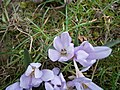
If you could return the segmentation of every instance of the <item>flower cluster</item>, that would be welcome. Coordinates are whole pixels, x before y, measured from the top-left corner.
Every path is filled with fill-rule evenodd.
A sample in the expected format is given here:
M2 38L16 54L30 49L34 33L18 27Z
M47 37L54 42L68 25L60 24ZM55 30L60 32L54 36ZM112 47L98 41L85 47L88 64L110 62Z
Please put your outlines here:
M76 75L74 77L71 81L66 82L63 75L60 71L60 69L56 67L51 70L47 69L44 69L40 70L41 63L30 63L30 64L27 69L23 75L21 75L19 82L17 82L7 87L6 90L32 90L32 87L38 87L42 84L40 83L44 83L45 89L46 90L74 90L75 87L75 90L104 90L98 86L94 83L93 84L92 80L84 76L82 72L84 72L88 70L98 59L102 59L105 58L110 55L110 54L112 50L108 47L104 46L100 46L94 47L87 41L82 42L82 43L80 46L76 47L74 47L74 43L73 45L72 40L68 32L63 32L60 36L56 36L54 39L53 44L54 49L49 49L48 51L48 55L51 61L56 62L54 61L65 62L69 60L70 60L74 62L74 66L76 71ZM78 67L76 62L77 62L83 66L83 69L80 71Z

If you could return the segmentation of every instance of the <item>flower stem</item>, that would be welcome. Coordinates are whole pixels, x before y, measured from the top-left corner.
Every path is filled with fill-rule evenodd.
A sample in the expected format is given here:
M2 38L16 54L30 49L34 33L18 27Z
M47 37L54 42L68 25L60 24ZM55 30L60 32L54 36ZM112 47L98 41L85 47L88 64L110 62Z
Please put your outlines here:
M76 75L77 79L79 77L84 77L84 76L80 70L79 72L79 69L75 60L73 60L75 69L76 71Z

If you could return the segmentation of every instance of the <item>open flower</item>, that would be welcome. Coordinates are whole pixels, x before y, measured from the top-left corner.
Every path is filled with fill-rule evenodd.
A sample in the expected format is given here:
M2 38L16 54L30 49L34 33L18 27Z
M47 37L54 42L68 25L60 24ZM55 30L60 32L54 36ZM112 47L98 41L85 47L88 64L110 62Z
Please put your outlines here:
M74 59L74 65L76 70L76 74L75 78L71 81L68 81L67 84L68 88L70 88L71 89L72 87L72 89L73 90L74 87L75 88L78 90L103 90L103 89L94 83L93 83L91 79L87 78L83 75L81 71L79 71L78 67Z
M80 78L75 78L74 80L67 82L68 89L69 88L71 88L73 90L73 88L76 88L76 90L103 90L103 89L94 83L93 83L91 79L84 77L78 77Z
M53 45L55 49L50 49L48 50L48 54L49 58L53 61L57 61L57 60L61 62L66 61L67 61L73 57L74 55L74 46L72 42L71 44L71 37L70 37L68 32L64 32L59 36L57 36L54 38Z
M41 70L39 70L39 67L42 65L39 63L30 63L30 64L25 72L20 78L20 86L25 89L28 89L34 87L38 87L42 82L43 81L45 80L49 80L53 79L54 75L52 71L47 69Z
M76 47L75 48L75 55L74 60L75 60L80 63L83 67L87 67L92 66L92 63L93 65L96 61L96 59L101 59L106 57L109 56L112 50L108 47L106 46L101 46L93 47L88 41L84 41L80 46Z
M55 68L51 71L53 71L55 76L54 77L53 79L47 82L45 82L45 89L48 90L66 90L67 89L66 84L66 82L64 78L62 73L60 73L60 69L59 68Z
M18 82L16 82L6 88L5 90L24 90L22 89L24 88L20 87L20 83Z

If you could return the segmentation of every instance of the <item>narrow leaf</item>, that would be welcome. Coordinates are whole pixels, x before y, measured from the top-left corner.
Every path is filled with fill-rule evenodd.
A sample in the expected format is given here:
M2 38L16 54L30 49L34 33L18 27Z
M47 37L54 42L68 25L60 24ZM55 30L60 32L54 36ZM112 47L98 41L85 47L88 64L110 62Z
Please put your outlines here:
M23 62L26 69L27 67L32 61L28 50L26 49L24 49L24 61Z
M105 44L104 46L112 47L120 43L120 39L118 39L113 41L112 41Z
M75 31L75 38L74 45L77 46L79 45L78 34L79 33L78 29L76 30Z

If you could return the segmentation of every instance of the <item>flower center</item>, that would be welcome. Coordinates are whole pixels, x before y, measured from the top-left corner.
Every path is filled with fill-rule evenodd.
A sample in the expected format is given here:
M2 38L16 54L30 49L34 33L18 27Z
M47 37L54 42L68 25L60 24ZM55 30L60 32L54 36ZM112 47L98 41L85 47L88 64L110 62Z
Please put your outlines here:
M82 83L83 88L85 89L89 88L88 87L86 84Z
M32 67L33 70L30 75L33 76L34 76L35 69L36 68Z
M61 49L61 55L66 55L67 53L66 49Z

